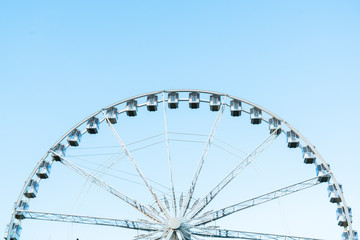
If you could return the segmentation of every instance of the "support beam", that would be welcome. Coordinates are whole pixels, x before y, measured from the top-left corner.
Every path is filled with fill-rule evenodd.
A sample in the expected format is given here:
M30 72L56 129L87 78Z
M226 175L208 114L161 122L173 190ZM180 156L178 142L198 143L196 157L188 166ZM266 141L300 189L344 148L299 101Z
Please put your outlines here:
M147 187L158 206L159 208L166 218L169 218L169 216L162 204L153 190L152 186L150 184L147 180L134 158L128 149L125 144L122 140L110 121L104 111L102 111L102 112L105 117L107 123L110 129L113 133L115 137L121 146L124 150L126 154L130 159L139 175L142 179Z
M252 232L236 231L234 230L218 229L196 228L195 229L191 229L192 234L199 236L215 238L231 238L235 239L260 240L310 240L318 240L320 239L312 238L298 237L294 236L280 235L268 234Z
M152 224L139 221L123 220L120 219L104 218L85 216L65 214L51 213L42 212L24 211L17 211L19 212L23 212L25 216L25 219L29 219L49 221L64 222L95 225L118 227L137 230L150 231L156 231L159 224Z
M224 111L224 105L226 97L227 96L224 96L220 108L207 140L206 145L205 145L196 171L191 183L190 188L188 192L183 211L182 216L185 216L187 211L188 211L192 197L193 194L196 186L197 181L201 171L207 155L213 140L215 136L216 131L218 127Z
M277 129L258 145L244 160L239 164L218 184L200 201L199 202L188 215L190 215L189 219L193 218L203 210L216 196L223 188L227 185L242 171L254 160L276 139L278 135L276 135L277 130L281 128L281 126L280 125Z
M320 184L317 177L315 177L310 179L288 186L259 196L233 205L213 212L209 212L190 221L194 221L193 225L197 226L205 224L219 219L235 213L242 210L261 204L280 198L293 193L298 192L303 190Z
M157 214L135 200L132 199L116 189L112 187L102 180L101 180L70 161L64 157L58 154L53 151L49 151L54 154L55 154L61 158L61 163L62 163L66 166L80 175L107 191L119 198L133 207L148 217L159 223L161 223L162 222Z
M169 174L171 190L172 200L172 206L174 217L178 216L177 215L177 209L176 202L175 191L173 181L172 168L170 150L168 134L168 130L167 119L165 101L165 96L164 92L162 93L163 103L164 122L165 133L167 150L168 162Z

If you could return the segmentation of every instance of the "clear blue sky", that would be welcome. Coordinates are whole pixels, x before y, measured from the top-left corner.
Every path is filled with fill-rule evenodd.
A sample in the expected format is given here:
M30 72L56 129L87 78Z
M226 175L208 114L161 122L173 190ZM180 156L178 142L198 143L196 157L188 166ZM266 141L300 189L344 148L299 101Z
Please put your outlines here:
M100 108L127 97L156 90L184 88L203 89L223 92L249 100L269 109L288 121L305 135L331 164L337 178L344 185L345 197L353 209L355 228L360 231L359 155L358 151L360 88L360 3L356 1L107 1L4 1L0 1L0 98L2 135L1 146L1 164L0 232L9 220L13 203L17 197L26 178L39 159L56 140L76 123Z

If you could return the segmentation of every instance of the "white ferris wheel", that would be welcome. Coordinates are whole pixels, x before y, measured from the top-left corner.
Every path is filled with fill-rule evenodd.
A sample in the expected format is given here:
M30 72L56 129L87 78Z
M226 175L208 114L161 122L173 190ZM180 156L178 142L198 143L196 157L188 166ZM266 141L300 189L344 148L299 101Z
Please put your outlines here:
M144 94L122 100L99 110L77 124L62 136L38 162L28 178L14 206L12 215L5 234L5 240L34 239L97 239L101 238L186 240L231 238L236 239L294 239L298 240L317 239L328 239L327 228L340 233L331 239L358 240L357 232L352 228L352 213L344 198L342 185L338 183L330 168L313 145L298 131L283 119L266 109L244 99L218 92L195 90L163 90Z

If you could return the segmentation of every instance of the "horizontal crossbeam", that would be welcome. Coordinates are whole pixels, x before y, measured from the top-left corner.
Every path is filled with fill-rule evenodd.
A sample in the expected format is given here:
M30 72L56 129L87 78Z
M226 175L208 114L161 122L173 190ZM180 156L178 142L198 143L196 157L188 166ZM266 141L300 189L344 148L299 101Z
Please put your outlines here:
M319 184L318 178L316 177L288 186L259 196L233 205L216 211L205 214L192 220L199 220L193 225L199 226L219 219L242 210L276 199L297 192L311 187Z
M280 235L268 234L252 232L236 231L234 230L218 229L196 228L195 229L191 229L192 234L199 236L207 237L222 238L246 239L251 240L249 239L256 240L289 240L318 240L320 239L310 238L298 237L294 236Z
M18 213L22 212L26 219L42 220L47 221L67 222L85 224L109 226L131 229L149 231L156 231L158 228L155 227L160 225L146 222L126 220L115 219L109 218L104 218L85 216L65 214L53 213L40 212L26 211L18 211Z

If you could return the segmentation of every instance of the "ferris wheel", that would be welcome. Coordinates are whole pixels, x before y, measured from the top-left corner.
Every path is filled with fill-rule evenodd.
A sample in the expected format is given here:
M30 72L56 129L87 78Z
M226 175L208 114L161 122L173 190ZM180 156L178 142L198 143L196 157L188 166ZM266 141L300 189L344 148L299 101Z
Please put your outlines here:
M358 240L358 235L352 226L352 212L345 200L342 186L317 150L302 134L283 119L266 109L244 99L218 92L198 90L166 90L148 93L125 99L103 108L78 123L61 137L38 162L28 178L14 206L12 216L5 233L5 240L34 239L77 239L95 239L101 238L186 240L231 238L236 239L292 239L301 240L329 238L325 230L339 226L339 234L332 239Z

